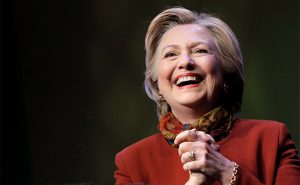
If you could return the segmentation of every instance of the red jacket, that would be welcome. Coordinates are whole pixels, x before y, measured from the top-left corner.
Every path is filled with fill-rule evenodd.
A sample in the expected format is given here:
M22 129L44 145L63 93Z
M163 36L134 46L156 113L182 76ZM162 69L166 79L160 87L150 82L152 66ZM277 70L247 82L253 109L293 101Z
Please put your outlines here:
M239 174L236 184L239 185L295 185L300 184L300 161L297 155L297 150L284 124L273 121L259 120L236 120L230 133L227 137L219 142L220 148L220 152L229 159L239 164ZM183 170L177 150L169 145L160 133L144 139L126 148L117 154L115 160L117 168L115 175L116 185L133 184L166 185L184 185L187 181L189 177L188 172ZM219 182L215 182L213 185L220 184Z

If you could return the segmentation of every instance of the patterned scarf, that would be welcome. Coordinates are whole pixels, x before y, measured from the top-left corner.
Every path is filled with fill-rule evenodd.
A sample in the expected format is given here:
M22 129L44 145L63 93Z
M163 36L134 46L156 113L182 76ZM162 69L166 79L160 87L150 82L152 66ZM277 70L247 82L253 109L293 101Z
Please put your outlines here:
M189 130L195 128L196 130L206 132L204 133L209 134L216 140L214 141L219 141L227 136L232 126L233 121L236 119L236 115L227 110L221 106L216 108L205 114L192 124L187 123L183 124L178 121L172 112L167 113L166 115L161 118L158 127L159 129L169 144L174 147L178 147L174 143L176 136L181 132L185 130Z

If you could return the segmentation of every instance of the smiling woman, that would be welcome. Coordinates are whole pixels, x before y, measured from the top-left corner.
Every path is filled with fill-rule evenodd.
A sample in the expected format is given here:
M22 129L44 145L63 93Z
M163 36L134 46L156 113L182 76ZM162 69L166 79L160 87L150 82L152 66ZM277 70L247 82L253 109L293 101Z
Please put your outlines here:
M159 92L172 109L173 114L177 117L180 122L185 123L191 123L196 121L199 117L215 107L221 104L219 97L222 90L223 83L221 65L216 59L215 46L213 40L213 36L206 29L202 28L195 24L188 24L186 25L178 25L166 32L163 36L157 50L158 56L156 61L157 63L157 80ZM187 115L185 109L192 109L194 113L193 115ZM206 104L206 106L201 106L201 104Z
M137 142L118 153L115 158L117 169L115 173L116 184L134 184L199 185L203 184L244 185L272 185L297 184L300 180L300 161L297 155L297 150L284 124L275 121L261 120L246 120L239 117L241 107L244 84L242 55L235 35L232 31L222 20L207 14L200 14L180 7L176 7L165 10L155 17L149 26L146 36L146 61L145 88L148 96L156 102L158 114L160 118L159 127L161 132Z

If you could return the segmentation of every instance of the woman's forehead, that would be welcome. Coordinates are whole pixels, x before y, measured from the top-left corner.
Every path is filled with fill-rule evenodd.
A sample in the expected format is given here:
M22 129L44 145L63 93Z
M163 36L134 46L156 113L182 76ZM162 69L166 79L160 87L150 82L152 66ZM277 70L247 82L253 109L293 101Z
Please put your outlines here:
M196 24L187 24L185 25L179 25L175 26L167 31L162 37L157 49L161 50L161 51L169 47L184 47L189 46L191 47L197 45L206 45L212 47L214 43L213 42L214 39L211 33L206 29Z

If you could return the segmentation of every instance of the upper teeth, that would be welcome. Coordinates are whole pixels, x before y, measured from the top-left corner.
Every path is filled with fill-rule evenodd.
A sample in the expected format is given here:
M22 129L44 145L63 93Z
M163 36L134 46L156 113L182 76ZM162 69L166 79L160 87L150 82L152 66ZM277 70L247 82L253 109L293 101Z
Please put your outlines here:
M177 85L183 82L192 80L196 80L196 77L194 76L185 76L181 77L177 80L176 85Z

